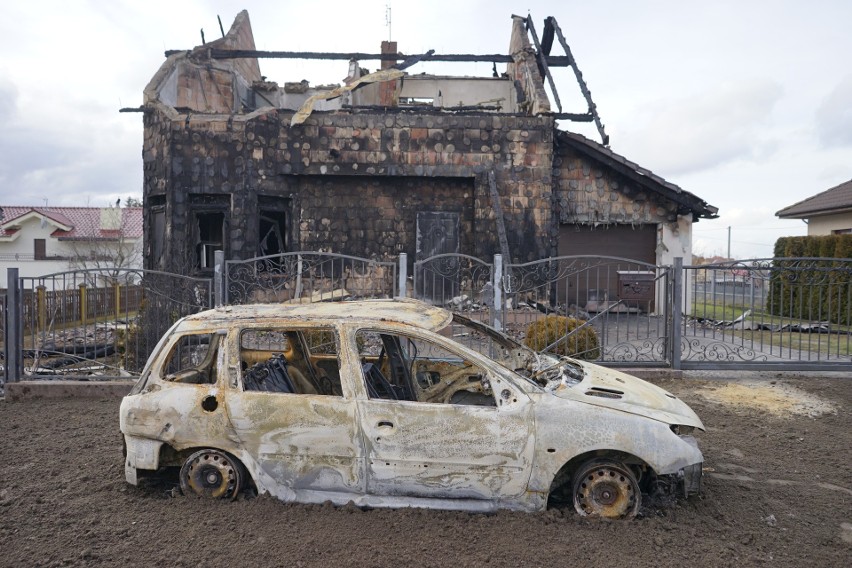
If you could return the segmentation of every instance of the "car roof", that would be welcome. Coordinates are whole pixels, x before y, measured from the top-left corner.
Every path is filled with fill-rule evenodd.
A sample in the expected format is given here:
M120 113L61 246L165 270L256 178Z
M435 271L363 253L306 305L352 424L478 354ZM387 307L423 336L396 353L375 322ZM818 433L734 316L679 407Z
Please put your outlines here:
M346 321L381 322L394 322L431 330L438 330L449 324L452 318L452 313L448 311L417 300L397 298L399 299L300 303L259 304L224 306L188 316L183 320L192 324L229 325L239 321L251 321L262 322L266 320L301 321L309 320L315 323L338 323Z

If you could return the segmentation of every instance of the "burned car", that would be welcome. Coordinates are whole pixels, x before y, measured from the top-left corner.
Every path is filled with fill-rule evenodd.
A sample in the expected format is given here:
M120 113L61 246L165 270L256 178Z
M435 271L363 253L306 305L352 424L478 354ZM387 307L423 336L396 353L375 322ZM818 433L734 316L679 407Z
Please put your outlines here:
M216 498L235 498L244 488L299 503L330 502L370 507L423 507L485 511L503 508L536 512L550 506L573 506L581 516L635 517L645 494L688 495L700 491L702 456L691 433L704 425L686 404L662 389L628 375L575 359L537 353L487 326L457 314L413 300L372 300L352 302L223 307L182 318L160 340L136 385L121 403L120 424L125 443L125 474L129 484L174 466L184 493Z

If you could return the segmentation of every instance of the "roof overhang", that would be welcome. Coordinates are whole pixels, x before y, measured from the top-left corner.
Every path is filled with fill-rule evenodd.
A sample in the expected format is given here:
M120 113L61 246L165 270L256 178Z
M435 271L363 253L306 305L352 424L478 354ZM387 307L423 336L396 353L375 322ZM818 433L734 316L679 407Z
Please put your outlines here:
M781 219L805 219L817 217L822 217L847 213L852 213L852 206L848 207L833 209L825 209L809 211L800 211L790 214L783 214L783 210L776 212L776 216Z
M718 218L718 208L707 203L696 195L686 191L619 155L608 148L582 136L557 130L557 136L558 140L590 158L606 166L645 188L679 205L678 214L683 215L691 212L694 221L701 219L713 219Z
M34 219L45 222L58 229L64 231L70 231L74 229L73 225L68 225L58 221L36 210L30 210L24 214L0 224L0 228L5 230L14 229L18 229L22 224Z

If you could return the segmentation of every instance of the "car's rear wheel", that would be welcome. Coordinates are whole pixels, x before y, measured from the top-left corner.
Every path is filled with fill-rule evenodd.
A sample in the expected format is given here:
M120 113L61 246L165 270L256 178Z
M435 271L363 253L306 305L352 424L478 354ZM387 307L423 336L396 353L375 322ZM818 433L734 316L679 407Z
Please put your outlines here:
M209 498L235 499L242 488L244 475L242 465L235 458L224 452L212 449L204 449L194 453L187 458L180 470L179 479L182 492L186 495L194 495Z
M633 518L638 513L641 497L639 486L636 478L629 468L620 462L605 460L596 460L587 463L580 467L574 476L573 489L573 501L575 509L580 515L607 518Z

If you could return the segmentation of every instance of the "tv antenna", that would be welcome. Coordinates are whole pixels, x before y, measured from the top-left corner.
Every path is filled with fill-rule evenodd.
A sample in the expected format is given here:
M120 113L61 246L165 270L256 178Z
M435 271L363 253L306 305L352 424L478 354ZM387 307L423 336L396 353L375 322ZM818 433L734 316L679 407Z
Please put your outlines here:
M388 29L388 42L392 41L392 14L391 5L387 3L385 15L386 25Z

